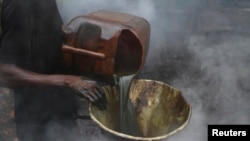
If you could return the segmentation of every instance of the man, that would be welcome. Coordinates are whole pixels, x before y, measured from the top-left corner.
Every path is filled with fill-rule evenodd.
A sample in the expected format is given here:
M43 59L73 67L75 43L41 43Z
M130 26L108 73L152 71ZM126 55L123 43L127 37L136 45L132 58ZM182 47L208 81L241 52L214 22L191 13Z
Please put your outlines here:
M2 23L2 33L0 51L0 80L1 84L14 89L15 107L15 119L17 131L17 135L20 141L66 141L70 140L75 141L80 140L79 133L76 127L77 106L76 99L76 95L82 96L102 109L105 108L105 98L102 90L95 81L85 80L80 76L69 75L63 64L61 50L63 42L62 22L57 8L55 0L3 0L1 17Z

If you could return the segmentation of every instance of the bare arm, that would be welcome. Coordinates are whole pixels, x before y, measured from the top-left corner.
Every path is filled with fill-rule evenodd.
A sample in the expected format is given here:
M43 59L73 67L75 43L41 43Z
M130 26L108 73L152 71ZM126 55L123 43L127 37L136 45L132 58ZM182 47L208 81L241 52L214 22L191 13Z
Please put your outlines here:
M11 88L26 86L70 86L70 80L79 78L80 80L80 76L62 75L47 75L35 73L31 71L25 70L20 68L15 65L10 64L6 64L0 63L0 83L1 83Z
M0 83L11 88L27 86L59 86L68 87L75 91L76 93L77 94L86 98L91 102L95 103L98 105L99 103L99 108L103 108L103 105L105 108L106 101L105 99L103 90L97 85L95 81L85 80L83 80L81 76L67 75L48 75L35 73L30 71L26 70L20 68L15 65L7 64L0 63Z

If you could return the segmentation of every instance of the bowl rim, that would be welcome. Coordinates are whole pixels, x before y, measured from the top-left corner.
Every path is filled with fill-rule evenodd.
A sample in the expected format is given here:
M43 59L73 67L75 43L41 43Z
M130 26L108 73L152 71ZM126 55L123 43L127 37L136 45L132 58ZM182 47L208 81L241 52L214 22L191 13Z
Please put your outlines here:
M93 104L89 103L89 110L90 118L98 125L103 129L106 131L108 131L110 133L120 137L129 139L134 140L149 141L165 139L179 132L185 128L188 124L190 121L190 120L192 113L192 108L190 104L188 103L187 102L185 98L183 97L182 93L180 93L184 99L187 104L189 108L189 112L188 116L186 120L181 126L165 135L154 137L142 137L134 136L119 132L111 129L107 127L98 120L93 114L91 109L92 105ZM170 85L160 81L155 80L143 79L137 79L135 80L151 81L155 81L156 83L160 83L168 86L174 89L179 91L179 90L171 86Z

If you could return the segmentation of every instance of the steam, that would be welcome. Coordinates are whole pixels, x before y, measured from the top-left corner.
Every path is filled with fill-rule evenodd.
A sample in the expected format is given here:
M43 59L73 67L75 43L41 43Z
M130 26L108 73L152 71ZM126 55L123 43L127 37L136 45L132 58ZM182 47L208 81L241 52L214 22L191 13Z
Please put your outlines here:
M247 40L248 36L244 35L239 35L232 32L217 35L213 34L200 35L193 35L189 40L187 47L192 50L197 59L200 63L198 70L187 69L187 72L184 72L171 82L175 87L180 88L185 96L194 108L193 115L188 129L179 135L176 136L177 140L182 140L186 137L191 140L201 140L205 138L207 134L206 131L207 124L249 124L250 120L250 114L248 110L250 108L250 104L248 104L249 98L249 77L250 73L248 71L250 66L247 62L250 51L248 46L250 42ZM197 70L201 74L197 78ZM176 140L174 137L173 140Z
M110 10L128 13L142 17L149 21L151 28L151 34L150 45L146 62L142 71L138 77L148 79L161 81L169 84L181 90L185 98L192 107L192 114L190 122L186 128L179 133L166 140L171 141L202 141L207 139L207 124L250 124L250 106L249 102L250 98L249 91L250 93L250 50L249 43L250 45L249 22L249 2L242 0L238 2L231 0L215 0L211 1L201 0L105 0L57 0L58 7L62 17L64 24L68 23L73 17L95 11L100 10ZM87 139L98 141L111 139L101 136L101 131L96 128L92 123L80 121L80 123L83 127L81 131ZM56 125L52 125L53 129Z
M110 10L124 12L128 13L133 14L137 13L138 16L141 16L152 20L153 17L155 12L154 3L151 1L145 0L147 1L138 1L130 0L122 1L108 0L102 1L104 0L75 0L69 1L61 0L57 0L58 7L64 22L65 23L69 22L73 17L91 12L97 11L100 10ZM147 8L145 11L145 7Z
M250 98L249 94L250 88L250 67L249 60L250 50L249 45L250 43L249 38L250 34L247 34L245 30L246 26L244 16L237 18L237 14L242 15L247 13L246 7L240 7L246 5L246 1L236 2L231 0L225 1L215 1L192 0L188 1L182 0L125 0L121 1L103 0L87 0L83 1L77 0L66 1L58 0L59 9L62 13L65 24L72 18L77 15L103 9L124 12L140 16L148 20L151 25L151 37L150 46L146 62L139 78L149 79L162 81L171 85L181 90L184 96L193 108L191 120L188 126L178 134L168 139L171 141L180 141L184 140L191 141L198 141L205 140L207 135L207 124L250 124L249 102ZM230 14L226 14L224 10L229 7L233 8Z

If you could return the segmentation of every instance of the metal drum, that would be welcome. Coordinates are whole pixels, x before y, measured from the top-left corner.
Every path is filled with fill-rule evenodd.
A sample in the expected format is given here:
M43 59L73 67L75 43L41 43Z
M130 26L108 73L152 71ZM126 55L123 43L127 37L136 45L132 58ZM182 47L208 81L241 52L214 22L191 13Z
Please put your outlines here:
M182 130L188 125L191 115L191 107L184 98L179 90L170 86L167 84L162 82L151 80L139 79L135 79L132 83L130 90L129 97L133 105L136 114L140 129L143 135L139 137L129 135L119 132L119 97L115 89L108 86L104 87L106 94L108 102L107 110L101 111L97 108L90 104L89 109L90 114L93 121L106 131L116 136L127 139L136 140L143 140L147 141L158 140L164 139L172 135L177 133Z

